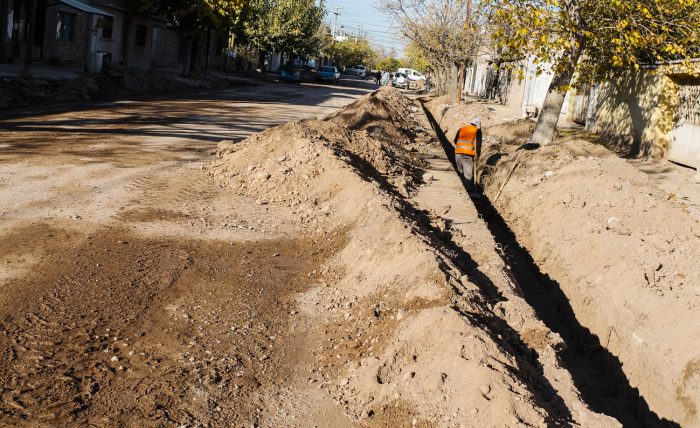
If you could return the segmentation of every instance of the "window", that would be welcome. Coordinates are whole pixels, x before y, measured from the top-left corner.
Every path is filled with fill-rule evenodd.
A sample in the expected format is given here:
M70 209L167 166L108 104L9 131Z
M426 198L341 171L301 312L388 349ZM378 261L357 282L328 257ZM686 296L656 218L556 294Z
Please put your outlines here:
M137 46L146 46L147 34L147 27L143 25L137 25L136 28L136 37L135 35L136 40L135 41Z
M102 17L100 20L100 25L102 29L102 38L105 39L112 39L113 35L113 31L114 19L113 17Z
M7 35L9 40L16 41L24 40L25 21L26 9L24 3L20 0L16 0L9 3L9 9L7 15Z
M72 42L74 30L76 15L64 12L59 12L56 30L56 38L61 41L68 42Z

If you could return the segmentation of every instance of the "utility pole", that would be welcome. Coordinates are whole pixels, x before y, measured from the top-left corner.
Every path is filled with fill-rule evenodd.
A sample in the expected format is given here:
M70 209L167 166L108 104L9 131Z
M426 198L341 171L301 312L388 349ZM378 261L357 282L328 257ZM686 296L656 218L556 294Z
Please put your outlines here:
M340 9L339 6L336 6L336 9L334 13L333 11L334 16L333 27L332 33L333 41L334 43L336 38L337 22L338 16L340 14L339 9Z

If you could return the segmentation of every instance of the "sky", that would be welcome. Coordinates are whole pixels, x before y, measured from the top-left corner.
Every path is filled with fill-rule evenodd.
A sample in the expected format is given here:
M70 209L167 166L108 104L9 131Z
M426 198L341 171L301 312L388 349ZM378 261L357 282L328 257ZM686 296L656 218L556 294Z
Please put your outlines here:
M405 42L397 31L391 29L389 23L387 16L382 13L378 10L378 0L326 0L326 6L329 12L326 21L332 27L333 21L335 17L336 8L339 8L338 23L338 29L342 25L345 32L349 34L366 33L373 45L384 48L387 54L390 54L392 49L396 49L398 57L402 55Z

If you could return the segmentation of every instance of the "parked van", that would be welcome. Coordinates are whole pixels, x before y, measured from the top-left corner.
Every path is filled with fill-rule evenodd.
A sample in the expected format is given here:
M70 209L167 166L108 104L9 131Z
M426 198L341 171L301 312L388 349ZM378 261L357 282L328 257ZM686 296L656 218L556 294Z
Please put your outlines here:
M407 68L399 68L397 72L397 73L401 73L406 75L409 80L414 81L425 80L426 78L423 74L413 69Z

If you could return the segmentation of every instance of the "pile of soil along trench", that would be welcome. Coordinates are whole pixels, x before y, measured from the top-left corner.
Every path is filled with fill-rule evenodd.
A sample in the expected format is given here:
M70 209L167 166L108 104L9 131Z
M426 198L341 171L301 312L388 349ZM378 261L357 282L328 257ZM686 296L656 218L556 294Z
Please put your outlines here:
M309 353L303 383L323 389L351 420L371 426L569 426L583 414L601 426L619 426L612 418L598 417L575 397L576 416L562 407L537 361L516 332L492 310L493 303L464 259L470 257L431 223L428 213L416 209L410 198L423 183L426 149L439 144L430 131L418 123L419 107L393 89L382 89L324 118L291 123L274 128L235 144L223 144L219 159L210 165L209 172L222 186L260 206L286 210L297 218L302 235L321 236L343 229L348 242L312 276L318 284L297 297ZM273 394L293 400L306 386L293 386L293 381ZM293 411L282 406L269 419L281 423Z
M526 144L534 128L534 121L523 120L501 123L480 103L464 104L451 108L434 99L425 106L433 114L435 127L443 132L445 148L450 151L449 141L466 120L479 116L485 124L483 153L478 162L485 198L474 200L496 238L502 244L525 297L549 327L563 337L569 347L561 356L590 408L614 417L627 426L697 426L700 422L697 410L700 403L700 331L695 327L699 321L700 273L697 264L700 254L700 228L681 201L655 187L644 174L600 145L594 144L577 134L563 132L551 146L539 147ZM511 178L507 178L519 156L519 160Z

